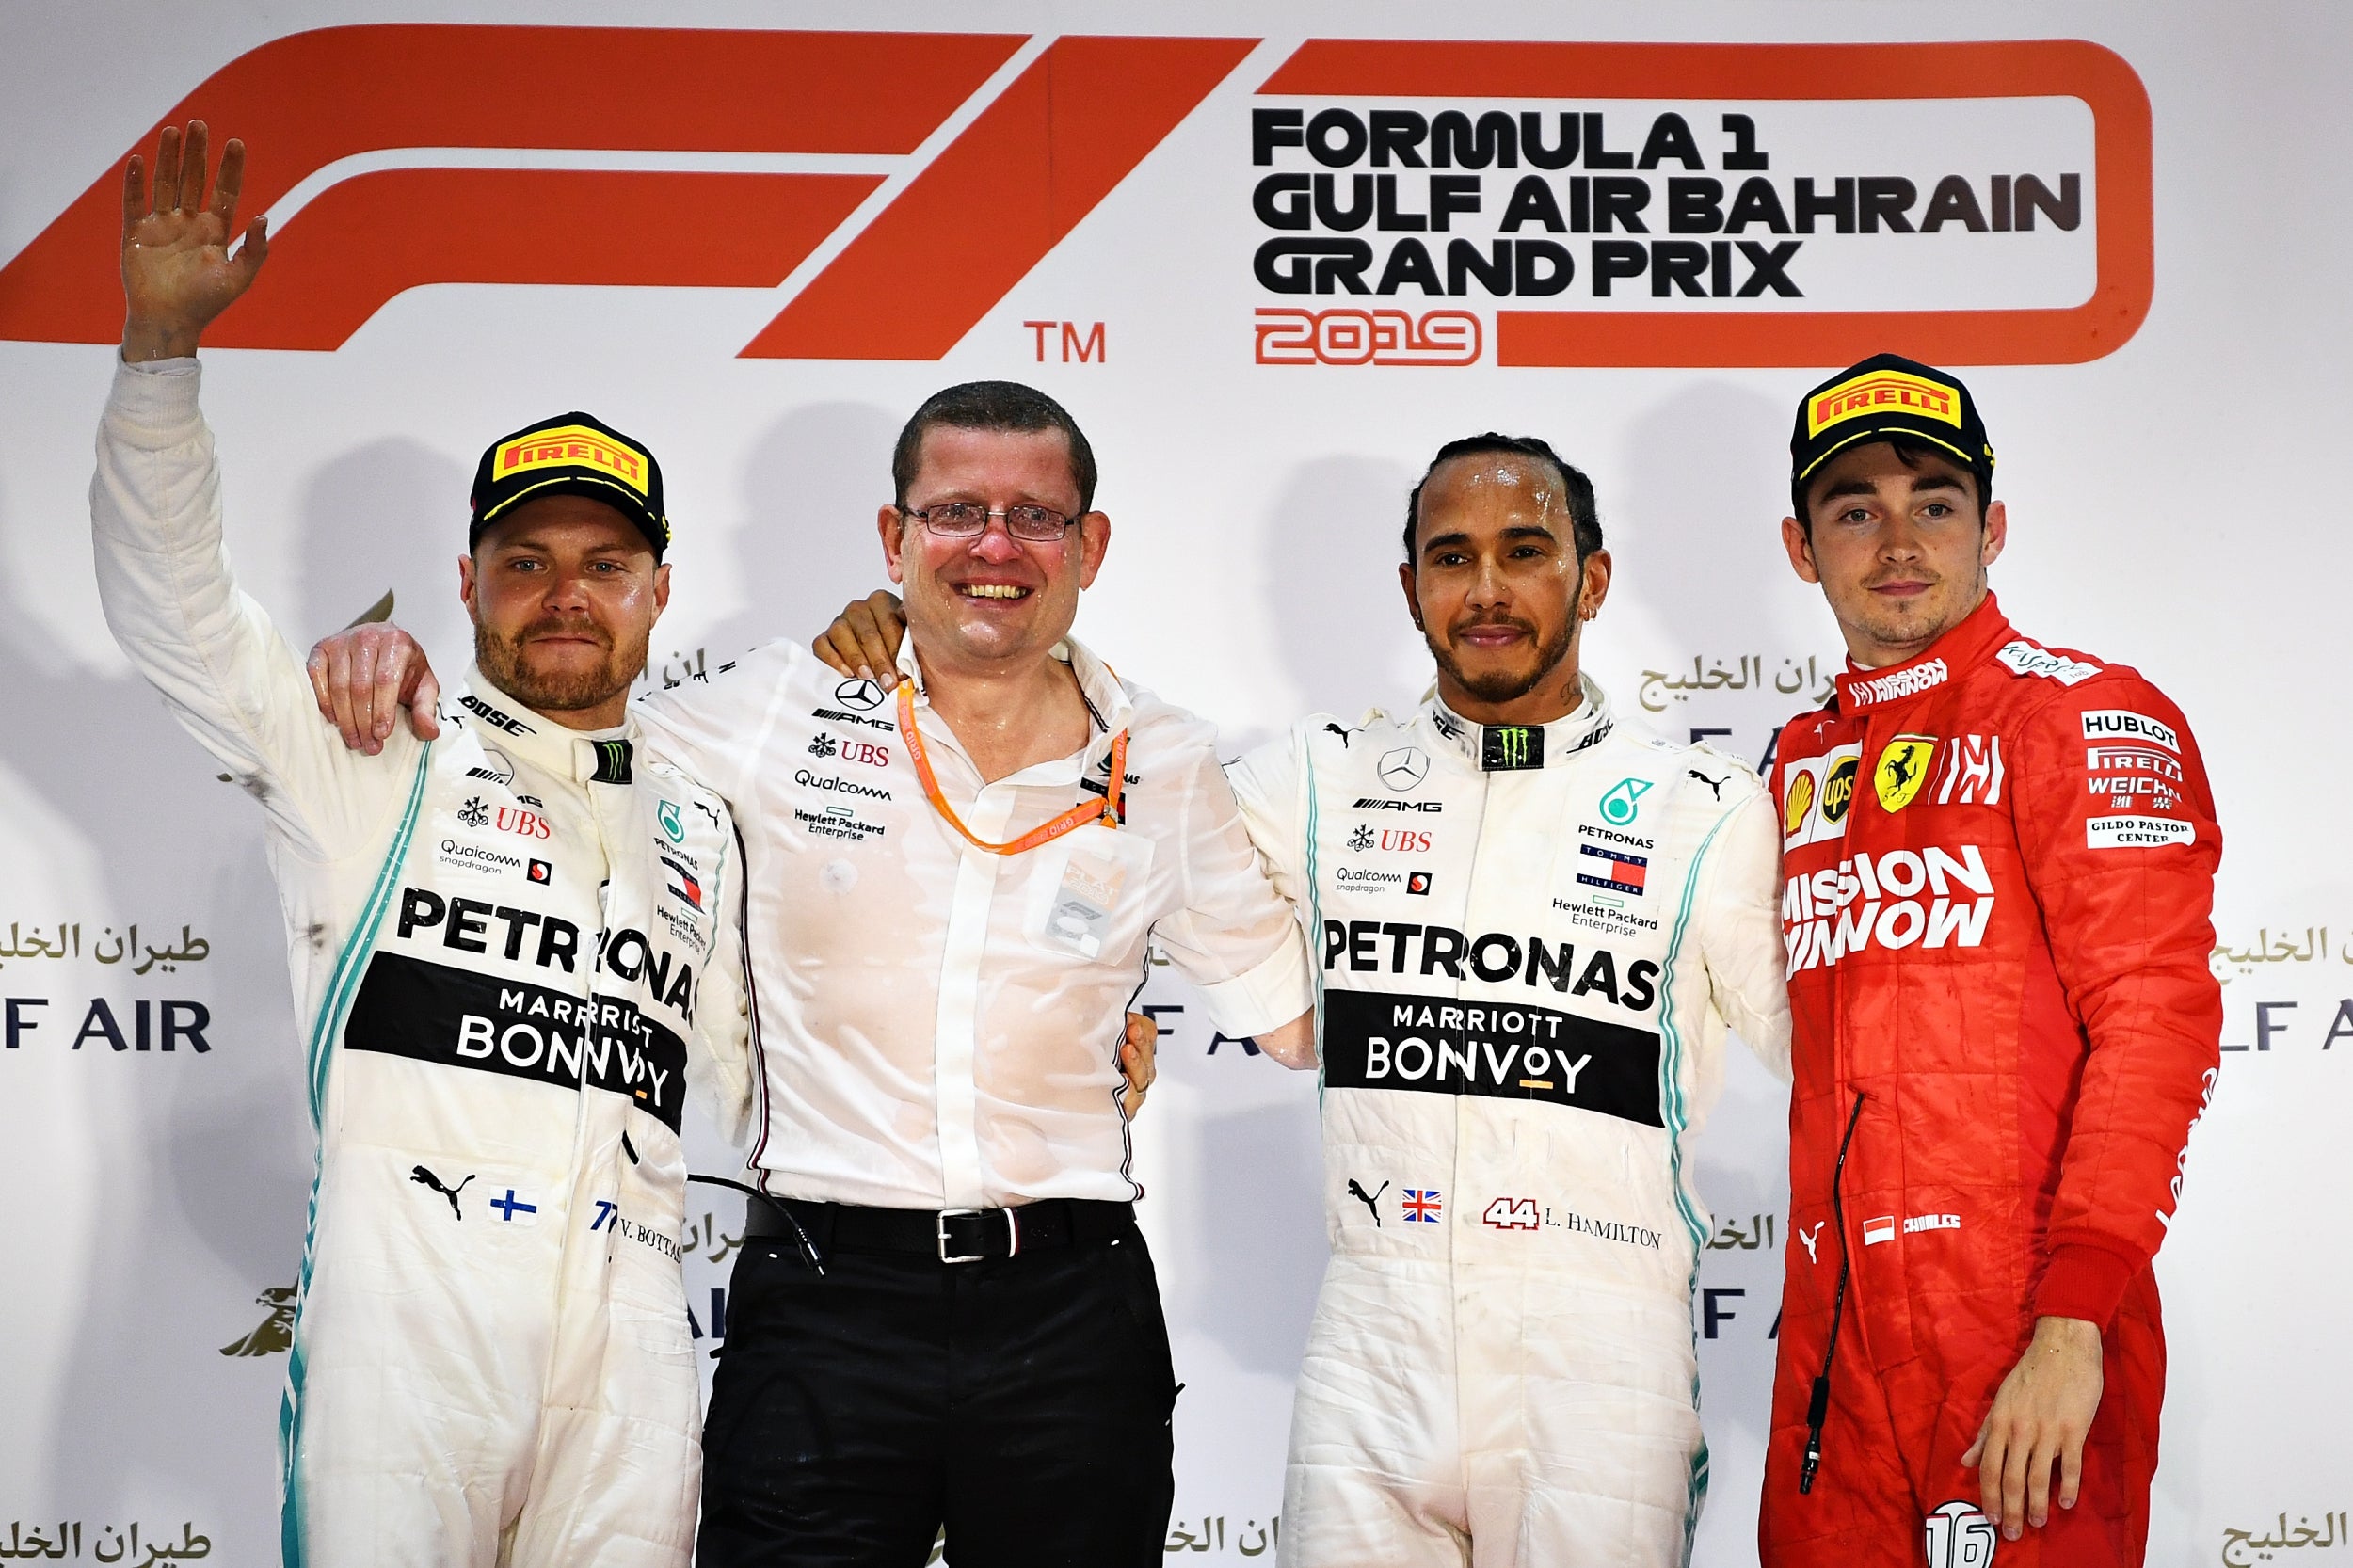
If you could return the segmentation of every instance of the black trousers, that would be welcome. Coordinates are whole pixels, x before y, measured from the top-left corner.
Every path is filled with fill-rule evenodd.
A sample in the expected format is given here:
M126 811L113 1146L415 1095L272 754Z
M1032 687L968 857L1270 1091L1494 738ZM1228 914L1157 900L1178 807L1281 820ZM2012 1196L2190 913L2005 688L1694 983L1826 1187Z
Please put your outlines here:
M1176 1387L1156 1276L1142 1235L955 1266L920 1256L829 1253L821 1278L785 1240L747 1238L733 1272L725 1342L707 1420L698 1568L921 1568L944 1523L948 1568L1140 1568L1161 1564L1173 1498L1171 1413Z

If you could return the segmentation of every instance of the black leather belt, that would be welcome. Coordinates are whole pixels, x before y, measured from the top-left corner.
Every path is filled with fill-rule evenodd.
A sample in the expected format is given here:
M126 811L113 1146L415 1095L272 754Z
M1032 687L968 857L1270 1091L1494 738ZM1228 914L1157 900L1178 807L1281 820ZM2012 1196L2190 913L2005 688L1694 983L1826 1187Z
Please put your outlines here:
M831 1252L928 1256L944 1264L961 1264L1109 1240L1132 1231L1135 1224L1132 1203L1049 1198L1012 1208L915 1210L755 1197L747 1203L746 1236L754 1238L780 1238L813 1246L819 1256Z

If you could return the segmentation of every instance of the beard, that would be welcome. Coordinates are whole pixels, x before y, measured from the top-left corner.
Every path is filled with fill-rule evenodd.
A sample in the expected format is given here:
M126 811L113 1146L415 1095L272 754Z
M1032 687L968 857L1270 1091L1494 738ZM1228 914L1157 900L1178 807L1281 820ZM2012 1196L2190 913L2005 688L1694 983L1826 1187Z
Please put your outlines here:
M544 713L575 712L596 707L626 692L645 664L651 627L628 649L617 648L609 632L592 621L550 618L536 622L512 637L477 623L475 630L476 661L484 675L503 692L526 707ZM588 636L603 649L603 660L591 667L552 670L536 669L528 656L528 647L535 639L556 634Z
M1485 704L1501 704L1515 700L1537 689L1566 659L1578 623L1571 616L1551 639L1537 642L1533 663L1525 673L1495 669L1475 677L1465 670L1449 646L1442 644L1436 634L1425 630L1425 641L1438 667L1469 696ZM1474 623L1470 624L1509 624L1533 634L1536 628L1527 622L1514 619L1506 623Z

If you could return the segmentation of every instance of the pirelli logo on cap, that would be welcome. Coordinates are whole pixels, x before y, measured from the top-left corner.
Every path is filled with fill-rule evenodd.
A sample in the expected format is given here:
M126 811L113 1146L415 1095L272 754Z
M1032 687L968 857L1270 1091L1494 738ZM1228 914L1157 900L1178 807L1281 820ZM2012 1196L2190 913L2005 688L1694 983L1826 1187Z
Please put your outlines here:
M588 467L610 473L642 496L648 496L648 459L643 453L601 432L581 425L564 425L532 433L499 446L494 458L493 475L498 481L530 470L558 467Z
M1959 430L1962 424L1959 393L1955 388L1897 370L1873 370L1814 395L1807 408L1809 439L1848 419L1890 408L1947 423Z

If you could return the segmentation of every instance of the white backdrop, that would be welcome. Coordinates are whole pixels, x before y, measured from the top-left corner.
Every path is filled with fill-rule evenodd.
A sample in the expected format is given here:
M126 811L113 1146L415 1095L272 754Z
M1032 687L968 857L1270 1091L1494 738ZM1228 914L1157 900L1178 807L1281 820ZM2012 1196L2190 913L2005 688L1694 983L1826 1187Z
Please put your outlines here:
M1544 435L1594 475L1618 576L1587 659L1626 711L1757 760L1838 651L1828 612L1779 557L1789 409L1820 373L1881 345L1963 366L1990 422L2013 534L1994 583L2027 634L2138 664L2182 704L2206 747L2228 840L2217 916L2231 1055L2191 1149L2185 1200L2161 1261L2173 1352L2151 1561L2251 1561L2267 1538L2353 1504L2345 1444L2346 1258L2323 1241L2344 1190L2353 982L2342 438L2353 421L2344 273L2353 236L2341 104L2353 18L2330 6L1694 4L1680 7L1289 5L797 5L795 27L968 28L994 39L860 44L578 34L676 20L646 0L577 0L560 31L337 35L232 65L284 35L342 24L541 22L540 7L110 3L8 10L1 61L0 411L0 1144L14 1177L0 1295L0 1529L192 1545L240 1565L273 1556L275 1297L295 1277L310 1160L278 918L252 811L131 676L98 616L84 495L119 304L105 224L50 227L94 188L101 220L120 157L213 74L280 218L273 286L224 320L206 372L243 575L297 640L342 624L387 591L448 667L463 659L455 572L470 465L486 439L552 409L586 407L653 444L670 479L678 591L655 650L670 670L779 632L804 635L881 576L871 523L898 423L937 385L986 375L1031 379L1066 401L1096 441L1115 544L1079 629L1124 672L1219 720L1234 751L1306 710L1411 700L1427 679L1391 571L1405 488L1440 440L1489 427ZM1258 1556L1278 1507L1290 1383L1321 1264L1312 1082L1219 1045L1174 982L1155 984L1164 1073L1139 1143L1177 1353L1179 1560ZM1701 1273L1702 1371L1715 1479L1697 1560L1752 1562L1785 1204L1783 1096L1743 1055L1698 1158L1721 1229ZM1581 161L1554 170L1344 156L1374 111L1435 116L1536 113L1545 157L1575 111ZM738 1207L696 1199L688 1287L705 1345L717 1342ZM1766 181L1789 233L1753 198L1742 231L1670 233L1671 180ZM1281 292L1317 262L1255 261L1266 242L1366 243L1365 296ZM1622 40L1673 46L1634 53L1301 47L1436 30L1454 40ZM112 1049L94 1000L132 1044L169 1001L201 1003L207 1050ZM1110 27L1237 40L1197 47L1053 42ZM1649 192L1640 249L1598 216L1632 184ZM776 8L711 0L698 27L772 28ZM1704 42L1901 45L1863 52L1708 53ZM1929 43L2054 38L2099 44L1957 53ZM1796 214L1801 178L1825 206L1809 234ZM1857 179L1854 233L1830 209Z

